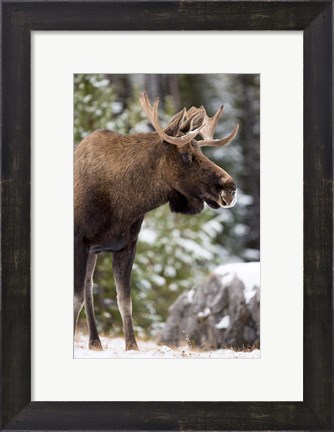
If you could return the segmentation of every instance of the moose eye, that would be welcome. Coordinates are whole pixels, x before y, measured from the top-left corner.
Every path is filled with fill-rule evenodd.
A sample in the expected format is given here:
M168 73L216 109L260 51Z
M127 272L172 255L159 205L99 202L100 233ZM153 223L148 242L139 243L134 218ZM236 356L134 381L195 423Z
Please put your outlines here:
M190 164L192 161L192 154L190 153L184 152L186 153L182 153L182 161L186 164Z

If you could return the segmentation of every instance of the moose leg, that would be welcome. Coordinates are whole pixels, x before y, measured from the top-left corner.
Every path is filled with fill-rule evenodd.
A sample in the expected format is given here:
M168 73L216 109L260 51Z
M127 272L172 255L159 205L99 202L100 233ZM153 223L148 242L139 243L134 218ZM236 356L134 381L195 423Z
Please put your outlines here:
M88 252L87 248L83 245L81 241L75 238L74 245L74 304L73 302L74 310L74 335L79 315L85 300L84 287L85 281Z
M102 350L102 345L99 338L97 329L96 325L96 321L94 312L93 291L93 275L96 263L97 258L97 254L89 254L87 263L87 267L85 281L85 308L89 331L89 349L98 350Z
M132 306L130 282L130 276L135 254L136 241L133 241L129 247L123 251L119 252L114 252L113 257L113 268L114 278L116 283L118 308L119 308L122 318L125 337L126 350L138 350L138 348L133 329L132 314Z

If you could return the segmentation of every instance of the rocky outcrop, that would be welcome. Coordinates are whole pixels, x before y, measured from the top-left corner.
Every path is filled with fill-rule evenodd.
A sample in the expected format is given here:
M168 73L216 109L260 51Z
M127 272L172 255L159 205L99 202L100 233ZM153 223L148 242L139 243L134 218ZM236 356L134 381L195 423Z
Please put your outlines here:
M260 262L239 263L220 266L205 280L201 284L182 294L169 309L169 314L163 331L160 337L160 342L168 345L177 346L185 341L190 345L196 346L206 349L214 349L226 347L238 348L259 346L260 340Z

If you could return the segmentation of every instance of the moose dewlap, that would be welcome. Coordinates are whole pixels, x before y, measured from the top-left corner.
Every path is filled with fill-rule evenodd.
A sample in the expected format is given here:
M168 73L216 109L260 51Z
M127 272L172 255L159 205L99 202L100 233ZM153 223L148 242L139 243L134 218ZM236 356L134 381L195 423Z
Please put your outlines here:
M138 350L133 327L130 279L130 275L135 255L135 247L142 222L146 213L168 202L172 211L187 214L196 214L202 210L205 202L212 208L231 207L236 203L236 187L232 178L228 173L208 159L201 151L201 146L225 146L237 135L238 124L230 134L221 139L214 139L214 132L223 110L222 106L212 118L208 117L204 107L184 109L175 115L165 129L160 125L158 117L158 97L151 107L147 93L141 93L140 100L143 109L154 128L153 132L128 135L119 134L110 130L97 130L82 140L75 150L74 165L74 332L81 308L85 304L89 333L89 349L102 349L97 330L94 312L92 286L97 253L102 252L113 252L113 271L117 292L117 301L123 322L126 350Z

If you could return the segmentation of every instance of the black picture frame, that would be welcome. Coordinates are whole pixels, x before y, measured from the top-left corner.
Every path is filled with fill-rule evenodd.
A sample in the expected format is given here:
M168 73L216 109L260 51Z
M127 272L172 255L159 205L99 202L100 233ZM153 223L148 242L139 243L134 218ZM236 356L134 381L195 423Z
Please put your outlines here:
M332 430L333 426L333 316L332 249L333 243L332 196L333 102L333 1L177 1L173 0L151 1L51 1L39 0L11 1L1 1L2 15L2 59L1 210L1 398L1 430L29 431L36 430L217 430ZM303 30L304 42L304 394L303 402L58 402L31 402L30 234L30 182L31 176L30 157L30 34L33 30ZM282 149L288 153L286 143L282 143Z

